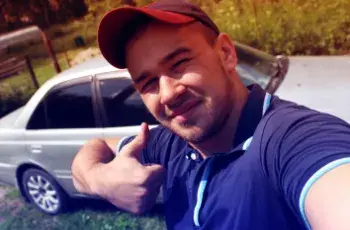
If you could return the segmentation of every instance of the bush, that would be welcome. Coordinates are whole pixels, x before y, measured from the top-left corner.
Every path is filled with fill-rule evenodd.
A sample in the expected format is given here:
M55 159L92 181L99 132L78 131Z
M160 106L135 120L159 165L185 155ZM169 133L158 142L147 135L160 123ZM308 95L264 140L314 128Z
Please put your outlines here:
M345 0L257 0L245 1L241 0L222 0L217 4L212 4L206 9L222 31L227 32L233 39L273 54L300 55L313 55L344 54L350 52L350 1Z

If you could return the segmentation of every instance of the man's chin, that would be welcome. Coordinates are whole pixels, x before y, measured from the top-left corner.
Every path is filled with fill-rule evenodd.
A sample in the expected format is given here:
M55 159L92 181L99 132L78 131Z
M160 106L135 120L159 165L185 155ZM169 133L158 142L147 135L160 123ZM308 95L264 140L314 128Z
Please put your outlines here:
M196 143L202 142L205 138L205 132L203 132L203 128L196 126L188 124L180 124L175 126L169 127L168 128L173 132L187 141L187 142Z

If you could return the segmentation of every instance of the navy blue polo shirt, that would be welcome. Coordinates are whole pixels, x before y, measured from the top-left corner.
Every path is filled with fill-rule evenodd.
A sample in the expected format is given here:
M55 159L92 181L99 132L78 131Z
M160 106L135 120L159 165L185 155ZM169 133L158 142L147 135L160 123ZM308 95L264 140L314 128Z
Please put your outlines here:
M288 101L282 100L275 96L269 97L259 85L249 87L250 93L246 104L241 115L235 137L232 141L232 151L225 153L216 153L204 160L185 140L161 126L151 130L149 141L143 152L143 163L147 164L154 163L163 165L166 169L166 175L163 185L163 192L167 229L252 229L256 230L287 229L305 229L309 228L304 211L304 203L306 195L312 184L321 176L330 170L342 164L350 163L350 126L345 122L333 116L315 111ZM130 141L134 137L128 137L121 142L121 147ZM268 110L263 115L263 109Z

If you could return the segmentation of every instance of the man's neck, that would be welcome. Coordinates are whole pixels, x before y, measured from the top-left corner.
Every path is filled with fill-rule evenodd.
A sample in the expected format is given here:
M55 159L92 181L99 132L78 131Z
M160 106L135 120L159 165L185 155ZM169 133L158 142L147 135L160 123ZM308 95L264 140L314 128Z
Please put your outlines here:
M226 122L221 130L215 135L209 139L204 142L196 144L191 144L191 146L197 150L202 156L204 158L216 153L224 153L230 151L232 148L233 142L236 132L241 113L248 99L249 91L246 87L242 86L244 87L239 87L239 91L235 91L236 96L233 108Z

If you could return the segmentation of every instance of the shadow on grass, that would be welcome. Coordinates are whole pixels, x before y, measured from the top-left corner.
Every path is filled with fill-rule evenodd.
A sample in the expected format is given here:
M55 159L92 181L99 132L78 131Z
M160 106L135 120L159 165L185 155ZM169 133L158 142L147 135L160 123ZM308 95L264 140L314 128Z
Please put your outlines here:
M84 210L84 211L88 210L96 212L105 213L118 212L116 211L122 212L126 212L116 207L110 203L104 200L92 199L75 198L70 200L68 211L67 209L66 214L73 213ZM163 204L159 203L157 203L152 209L148 211L145 215L149 215L151 216L155 215L162 216L164 213Z
M70 208L64 213L53 216L44 214L36 209L33 204L29 204L20 198L18 190L13 189L5 197L6 202L0 202L0 230L7 230L24 229L47 230L110 230L114 229L123 230L165 230L166 226L163 213L163 206L159 203L151 210L142 215L134 215L119 209L104 200L90 199L73 199L69 200Z

